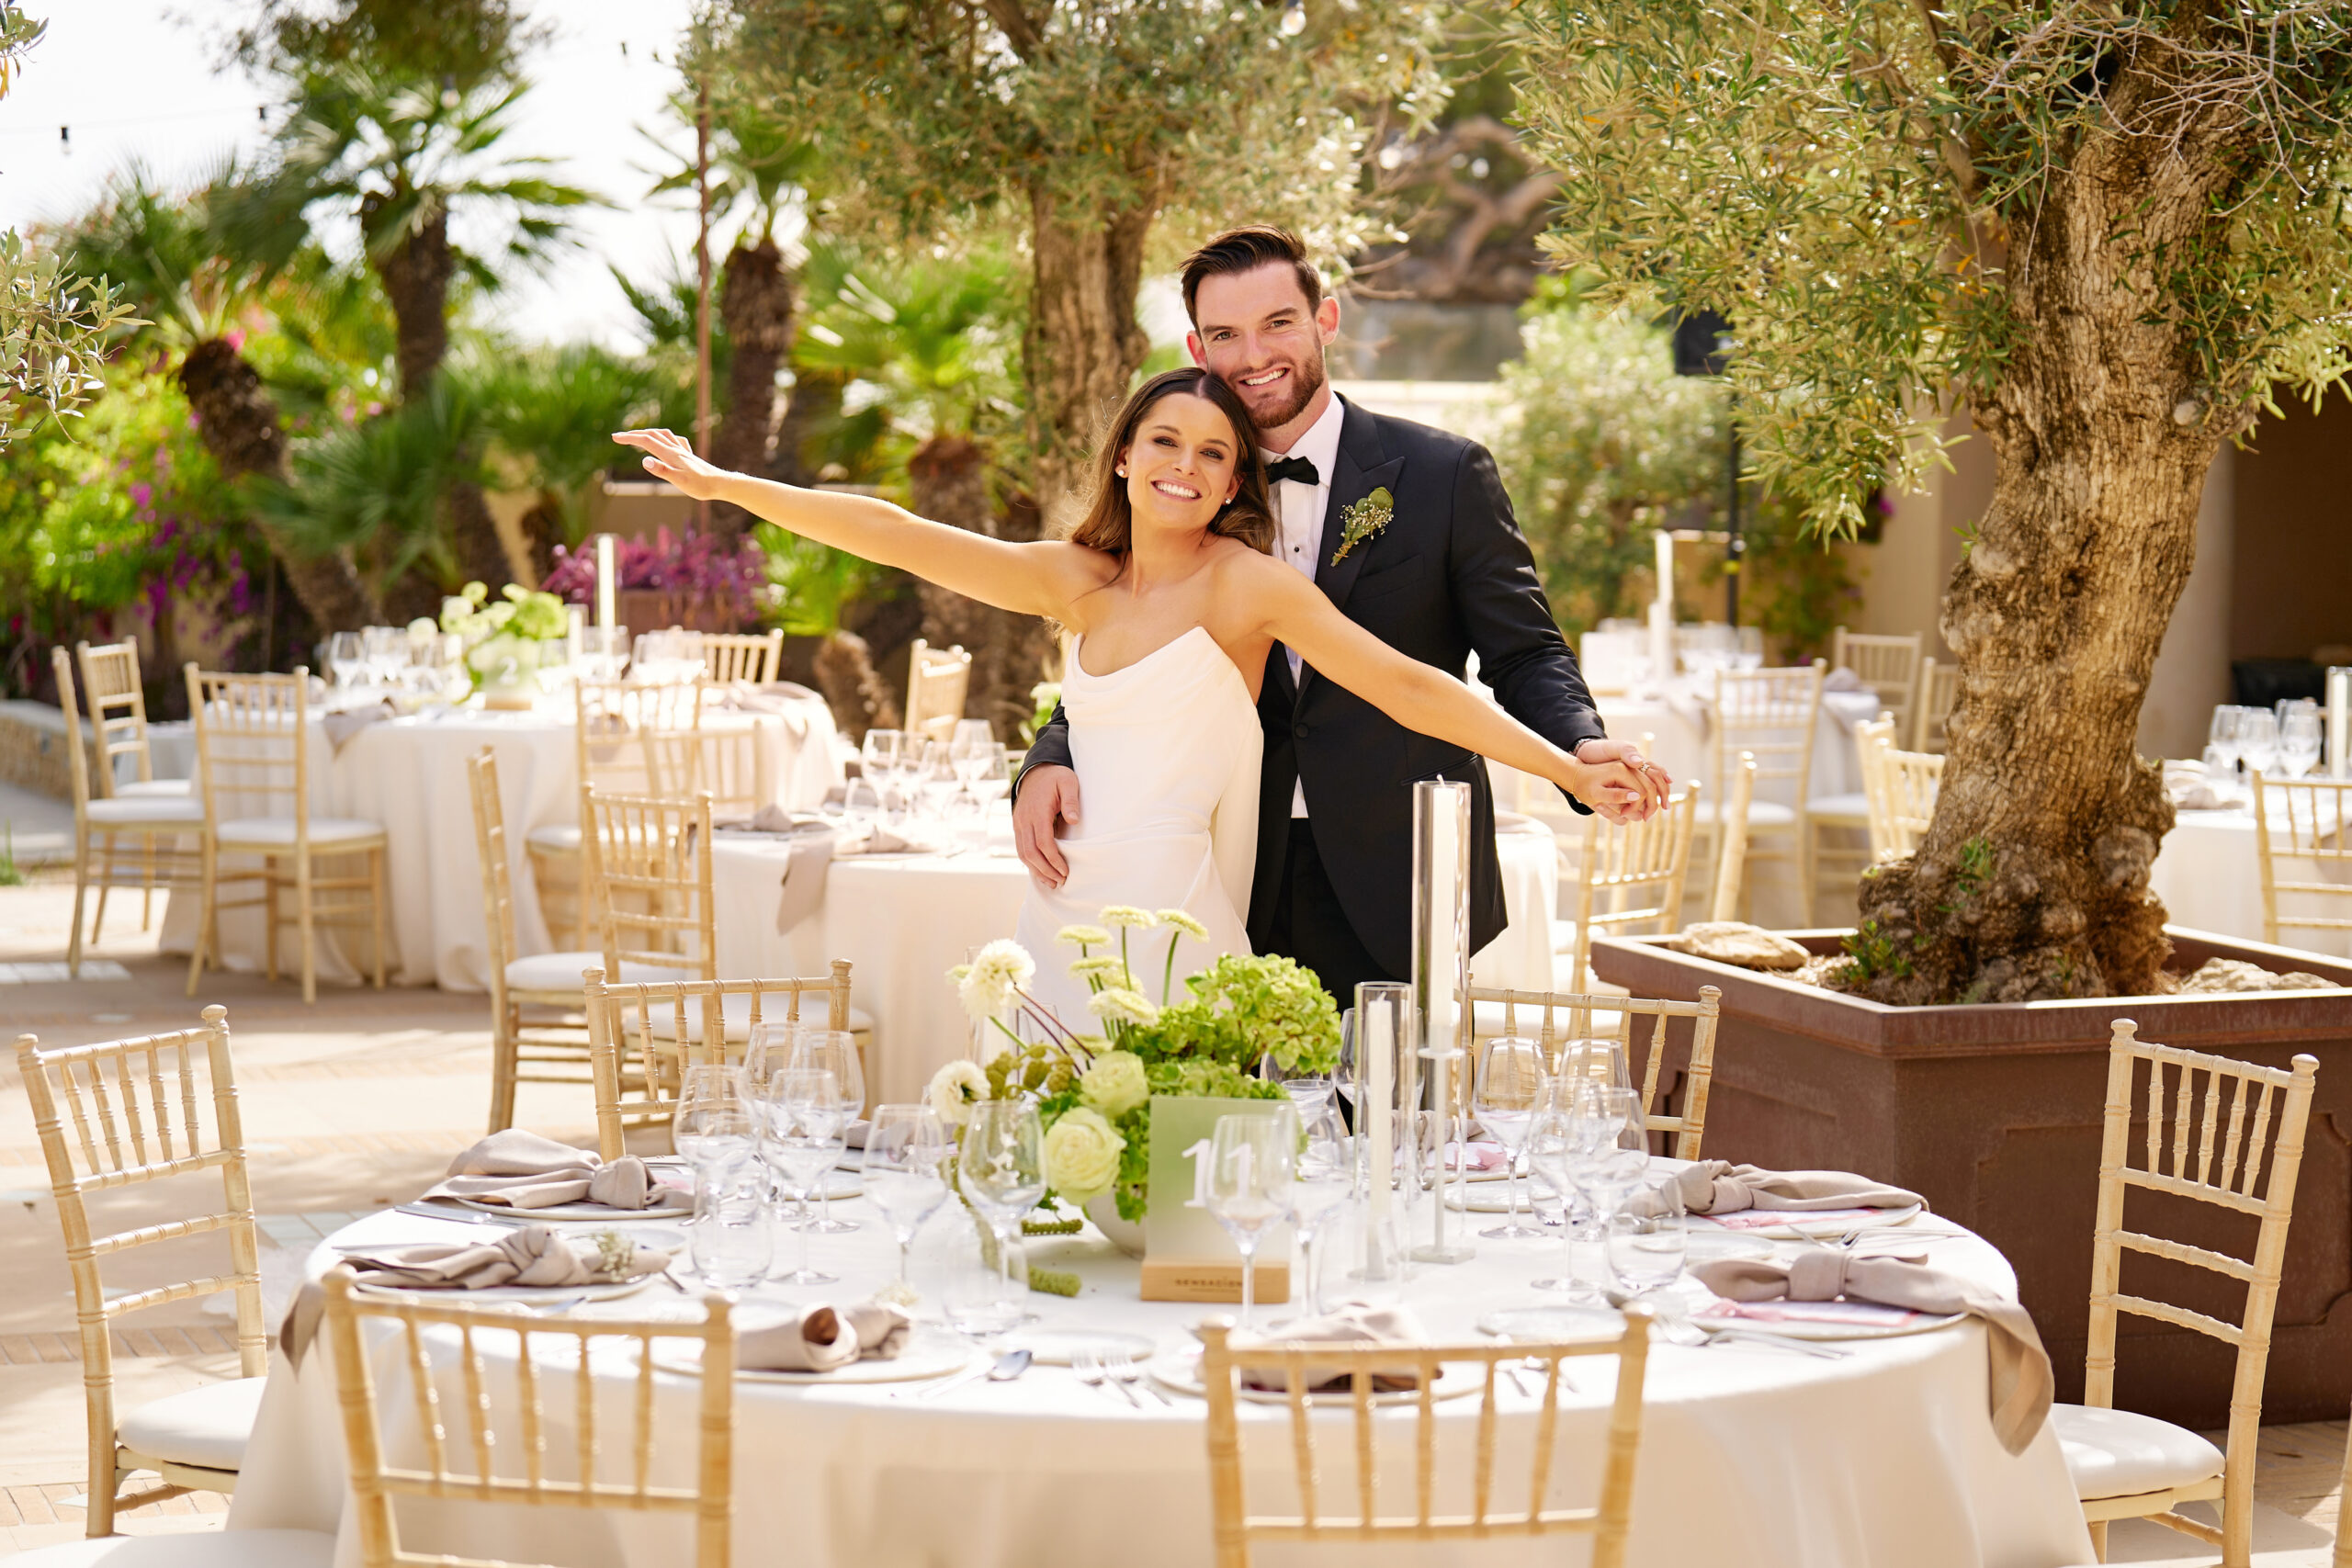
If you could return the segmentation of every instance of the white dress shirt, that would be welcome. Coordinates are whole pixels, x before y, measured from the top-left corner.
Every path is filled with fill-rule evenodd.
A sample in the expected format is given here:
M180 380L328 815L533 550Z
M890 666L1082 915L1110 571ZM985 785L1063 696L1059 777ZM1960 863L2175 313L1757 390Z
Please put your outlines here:
M1319 481L1312 486L1295 480L1280 480L1272 486L1278 529L1275 549L1278 556L1311 581L1316 577L1344 413L1340 400L1333 394L1322 413L1284 453L1261 447L1261 456L1268 460L1289 457L1304 457L1314 464ZM1295 783L1291 817L1298 819L1308 816L1302 782ZM1298 652L1284 649L1295 684L1302 677L1303 661Z

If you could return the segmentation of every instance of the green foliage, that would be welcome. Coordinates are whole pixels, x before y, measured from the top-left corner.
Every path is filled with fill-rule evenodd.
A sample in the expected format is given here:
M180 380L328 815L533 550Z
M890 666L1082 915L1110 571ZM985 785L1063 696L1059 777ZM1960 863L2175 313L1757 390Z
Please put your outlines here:
M1881 930L1876 919L1864 919L1859 929L1841 939L1844 950L1852 962L1838 977L1847 986L1860 986L1882 976L1906 977L1912 974L1912 961L1894 937Z
M871 439L893 447L891 467L899 469L915 444L933 434L1009 434L1018 423L1018 353L1026 321L1025 300L1008 252L995 245L944 258L921 254L896 260L878 251L827 243L813 249L801 273L807 307L793 358L800 367L846 373L860 403L879 412Z
M45 419L75 415L104 387L102 355L108 336L138 323L119 286L75 272L52 253L35 248L14 231L0 231L0 453L30 433Z
M1159 1061L1206 1066L1218 1064L1246 1073L1264 1055L1295 1075L1316 1075L1336 1069L1340 1047L1339 1015L1335 1001L1312 973L1285 956L1226 954L1187 981L1193 998L1163 1009L1157 1022L1136 1030L1125 1044L1150 1064Z
M505 344L486 355L468 378L481 402L486 427L496 452L513 467L516 479L556 502L563 517L565 543L577 544L585 535L588 500L613 461L612 432L653 421L660 412L656 373L643 358L616 355L592 343L554 347L517 348Z

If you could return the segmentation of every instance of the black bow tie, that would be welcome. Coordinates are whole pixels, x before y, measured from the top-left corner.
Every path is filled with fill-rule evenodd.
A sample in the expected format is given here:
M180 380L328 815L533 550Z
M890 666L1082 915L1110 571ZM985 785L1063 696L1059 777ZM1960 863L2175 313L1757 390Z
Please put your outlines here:
M1265 473L1269 484L1284 480L1294 481L1312 487L1320 484L1320 474L1311 460L1303 457L1293 456L1273 460L1265 464Z

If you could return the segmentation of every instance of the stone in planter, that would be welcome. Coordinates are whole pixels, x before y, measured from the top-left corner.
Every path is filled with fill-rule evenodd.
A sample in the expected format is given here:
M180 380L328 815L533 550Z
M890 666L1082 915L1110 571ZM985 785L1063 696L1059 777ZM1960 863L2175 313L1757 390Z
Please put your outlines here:
M1920 1192L1939 1213L1977 1231L2006 1253L2054 1362L2062 1401L2080 1398L2110 1024L2132 1018L2142 1040L2285 1068L2299 1051L2321 1060L2274 1332L2263 1416L2273 1423L2340 1418L2352 1390L2352 990L2200 994L1901 1009L1672 951L1665 938L1599 938L1592 948L1596 975L1636 996L1692 1000L1704 984L1723 992L1704 1153L1775 1168L1849 1168ZM2226 1424L2234 1358L2223 1345L2160 1322L2127 1316L2120 1320L2117 1404L2199 1429ZM2245 1258L2255 1222L2161 1194L2134 1191L2125 1213L2128 1225ZM2330 987L2352 986L2352 963L2172 927L2176 966L2192 972L2216 957L2278 973L2303 972ZM2231 1322L2243 1311L2243 1286L2204 1271L2136 1255L2125 1262L2124 1285ZM1840 931L1787 933L1814 954L1838 952ZM1687 1025L1669 1032L1669 1069L1688 1052Z
M1762 970L1794 970L1805 964L1815 955L1809 949L1778 933L1736 920L1695 922L1666 940L1678 952L1740 967Z

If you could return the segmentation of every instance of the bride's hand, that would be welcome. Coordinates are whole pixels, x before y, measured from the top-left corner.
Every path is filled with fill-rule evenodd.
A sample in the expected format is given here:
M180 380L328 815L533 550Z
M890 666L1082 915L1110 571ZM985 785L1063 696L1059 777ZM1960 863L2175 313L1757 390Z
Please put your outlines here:
M1649 776L1620 760L1611 758L1590 763L1572 760L1570 774L1555 782L1611 822L1622 825L1645 821L1656 813L1663 793L1650 784Z
M694 500L714 499L729 473L697 457L687 441L664 428L630 430L614 434L615 442L639 449L647 454L642 464L650 474L667 481Z

